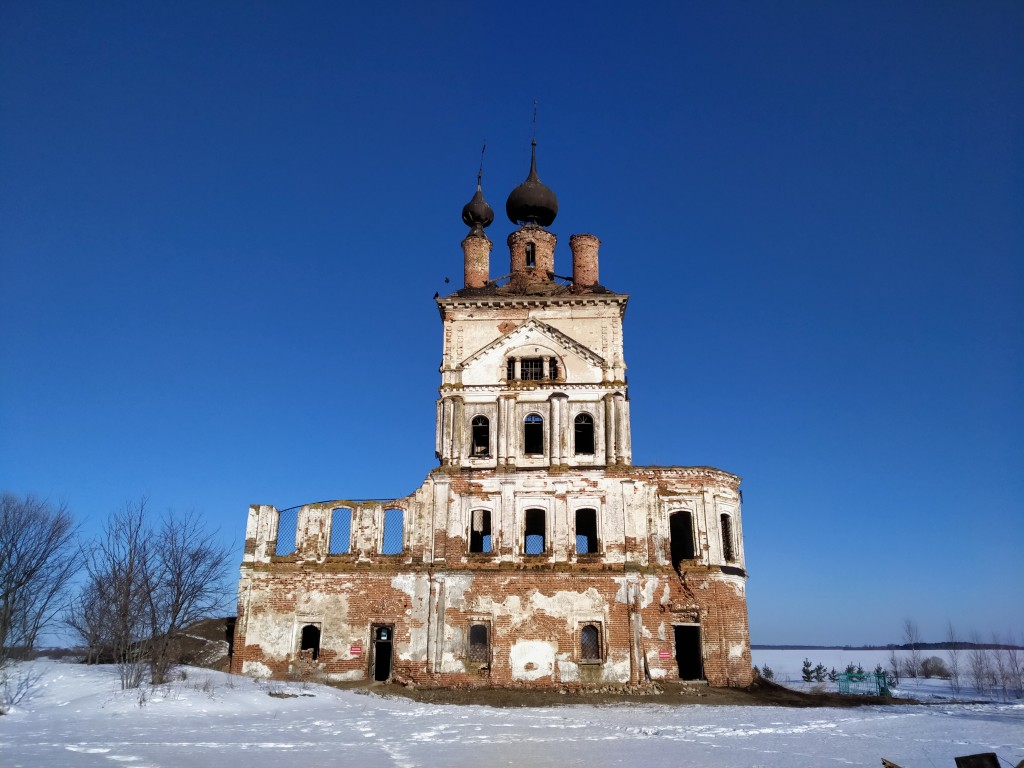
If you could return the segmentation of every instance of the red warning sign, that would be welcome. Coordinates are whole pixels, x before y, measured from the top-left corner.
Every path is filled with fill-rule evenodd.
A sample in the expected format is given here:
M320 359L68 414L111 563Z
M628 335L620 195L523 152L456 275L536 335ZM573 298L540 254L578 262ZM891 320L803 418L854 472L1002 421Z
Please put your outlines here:
M671 651L667 650L659 650L659 659L668 659L672 657Z
M362 652L362 645L350 645L350 654L356 656L361 656Z

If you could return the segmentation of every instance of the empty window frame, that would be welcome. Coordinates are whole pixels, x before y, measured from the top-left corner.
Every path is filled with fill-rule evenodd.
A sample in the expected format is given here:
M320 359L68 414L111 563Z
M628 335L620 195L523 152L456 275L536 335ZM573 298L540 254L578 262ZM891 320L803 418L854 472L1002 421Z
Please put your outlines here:
M469 547L470 553L490 553L492 549L491 518L491 514L489 510L478 509L471 512Z
M576 528L576 554L594 554L598 552L597 518L596 510L591 508L577 509L575 514Z
M558 358L552 356L549 360L549 380L555 381L559 379L559 365Z
M283 510L278 513L278 524L277 535L274 552L275 556L285 556L294 553L297 547L296 542L298 522L298 507L290 509Z
M387 509L384 513L384 520L381 550L381 554L386 555L400 554L403 550L404 544L404 512L399 509Z
M471 456L476 457L486 457L490 455L489 444L490 434L488 417L477 415L471 420Z
M328 554L348 554L351 550L351 532L352 510L347 508L337 508L332 510L331 515L330 539L328 547Z
M580 659L582 663L600 663L602 660L601 645L601 635L600 626L596 623L589 623L582 626L580 630Z
M520 376L522 380L543 380L543 358L523 358L520 362Z
M588 413L579 413L574 420L574 445L576 454L586 454L593 455L595 451L594 428L594 420L592 415Z
M524 554L529 555L543 555L546 550L546 517L544 509L529 509L525 511L524 532Z
M543 418L536 414L531 414L526 416L524 421L523 442L523 449L525 454L530 455L543 455L544 451L544 441Z
M467 660L473 662L489 663L490 659L489 648L489 629L487 623L474 623L469 626L468 637Z
M678 569L682 560L693 560L696 556L691 512L682 510L671 514L670 519L671 556L673 568Z
M321 631L319 627L313 624L309 624L302 627L300 638L300 658L310 661L317 661L319 656Z
M725 562L734 562L735 556L731 518L730 515L724 513L720 515L723 555Z
M525 246L525 266L531 268L536 266L536 245L532 242L527 242Z
M506 376L507 380L511 381L515 379L515 358L509 358L506 362Z

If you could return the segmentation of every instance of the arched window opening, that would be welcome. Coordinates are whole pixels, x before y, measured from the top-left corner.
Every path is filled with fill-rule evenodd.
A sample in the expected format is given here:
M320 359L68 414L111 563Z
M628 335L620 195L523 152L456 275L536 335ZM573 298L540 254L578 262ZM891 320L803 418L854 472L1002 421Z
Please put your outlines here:
M485 457L489 456L489 421L486 416L478 415L473 418L471 422L471 430L472 434L471 447L471 455L475 457Z
M321 631L317 626L310 624L303 627L301 631L300 646L300 657L309 661L317 661L319 656Z
M472 553L490 553L492 544L491 525L491 514L489 510L473 510L471 514L470 539L469 551Z
M404 536L404 512L399 509L387 509L384 514L384 526L382 538L381 554L386 555L400 554L404 546L403 542Z
M351 530L352 510L345 508L335 508L331 514L331 520L330 539L328 549L328 554L348 554L351 549Z
M489 663L489 647L488 628L486 624L470 624L468 636L468 650L467 657L469 661Z
M298 507L280 511L278 517L278 528L274 551L275 556L286 556L296 552L297 547Z
M594 454L594 421L593 416L588 413L581 413L575 417L574 424L575 454Z
M528 509L525 514L524 549L525 555L543 555L546 550L546 536L545 511L541 509Z
M532 242L527 242L525 246L525 266L531 268L536 266L536 245Z
M542 455L544 451L543 426L543 421L542 417L536 414L529 414L524 421L524 454Z
M580 638L580 657L582 662L589 663L600 662L602 658L601 651L601 644L600 631L599 627L593 624L588 624L581 627Z
M735 559L731 518L728 514L721 514L720 518L721 524L721 531L723 550L723 554L725 562L733 562Z
M696 555L695 551L692 521L692 514L688 511L684 510L672 514L670 518L671 555L673 567L678 570L681 561L694 559Z
M597 523L596 510L587 508L576 510L576 554L594 554L598 552Z

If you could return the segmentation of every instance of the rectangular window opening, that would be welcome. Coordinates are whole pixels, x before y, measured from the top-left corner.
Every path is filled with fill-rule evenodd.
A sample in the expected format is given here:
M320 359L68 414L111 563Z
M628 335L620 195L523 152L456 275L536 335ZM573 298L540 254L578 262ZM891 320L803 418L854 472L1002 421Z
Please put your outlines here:
M521 360L521 380L541 380L543 377L543 363L541 358L525 358Z
M492 544L491 523L491 514L489 510L474 510L471 514L470 547L469 551L472 553L490 553Z
M580 635L580 658L583 663L597 663L602 661L601 646L601 635L600 626L594 623L581 626Z
M596 510L587 508L576 510L576 548L577 554L594 554L598 552L597 524Z
M399 509L387 509L384 514L384 527L382 539L381 554L386 555L398 554L402 552L404 547L404 512Z
M352 510L345 508L337 508L332 510L330 536L328 554L348 554L351 550L351 532Z
M468 635L468 645L467 660L472 662L489 663L490 659L489 650L489 629L486 623L478 623L470 625Z
M723 555L726 562L732 562L735 560L733 543L733 537L731 521L731 517L727 514L720 515L721 525L721 531L723 547Z
M526 555L543 555L546 550L546 536L545 511L540 509L528 509L525 515L525 534L524 551Z
M275 556L286 556L295 552L297 547L298 507L284 510L279 512L277 535L274 552Z

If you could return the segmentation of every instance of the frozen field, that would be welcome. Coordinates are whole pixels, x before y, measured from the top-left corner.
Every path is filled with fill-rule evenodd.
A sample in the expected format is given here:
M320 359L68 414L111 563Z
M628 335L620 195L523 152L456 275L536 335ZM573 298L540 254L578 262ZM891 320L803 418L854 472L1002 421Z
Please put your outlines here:
M342 766L411 768L415 766L744 766L880 766L882 755L907 768L953 766L953 756L993 750L1012 765L1024 758L1024 705L999 703L821 709L759 707L579 706L521 709L429 705L310 685L263 683L199 669L188 669L188 680L153 690L120 692L115 669L39 661L25 667L39 676L31 695L0 720L0 764L4 768L52 766L260 768ZM754 661L783 667L787 660L770 652ZM271 697L271 692L296 694L294 698Z

